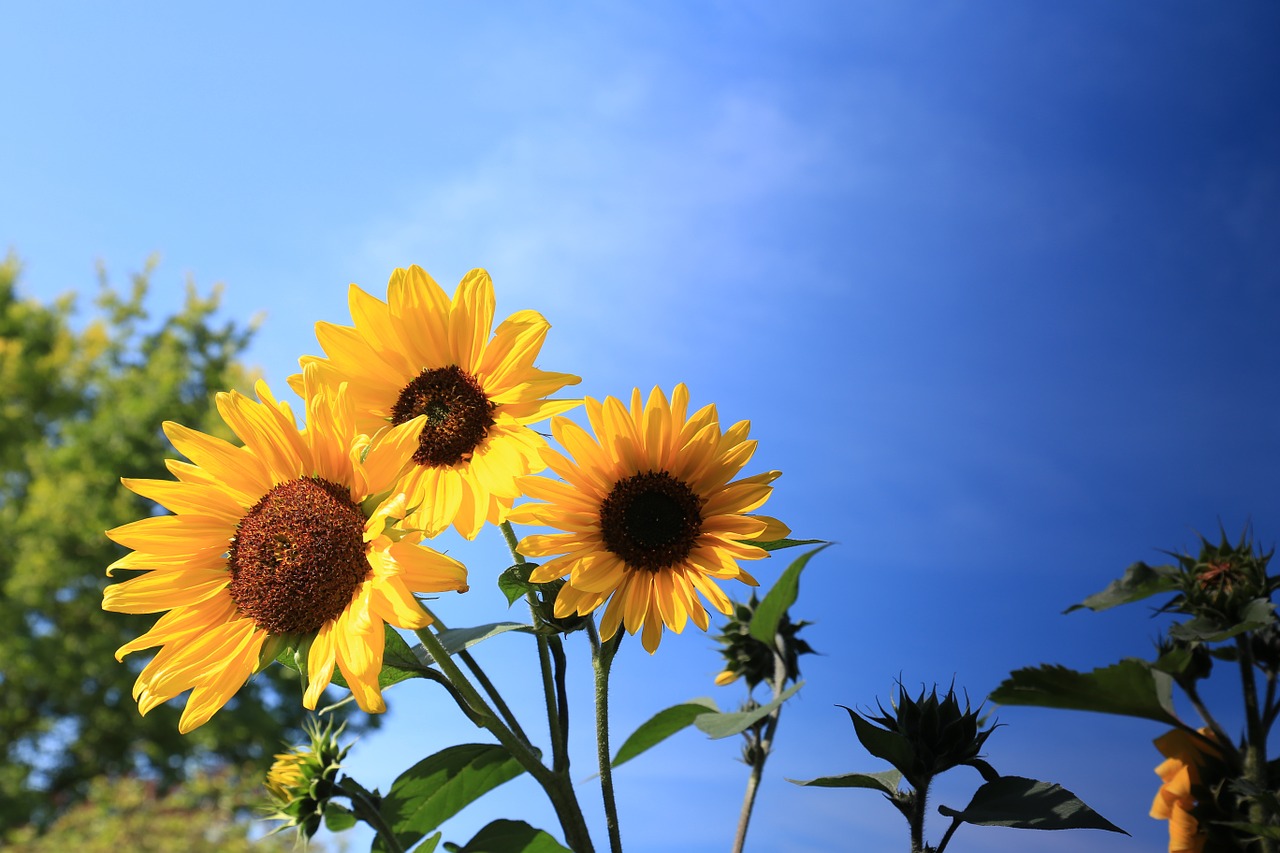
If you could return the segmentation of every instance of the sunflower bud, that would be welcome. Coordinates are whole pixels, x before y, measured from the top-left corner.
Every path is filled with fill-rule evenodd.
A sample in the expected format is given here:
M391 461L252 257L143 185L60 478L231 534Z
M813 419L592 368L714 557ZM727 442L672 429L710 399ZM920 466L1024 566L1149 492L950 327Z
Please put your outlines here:
M754 593L748 603L735 603L733 615L715 639L723 646L721 653L726 659L725 668L716 676L715 684L723 686L731 683L744 676L750 691L763 681L779 689L783 685L773 685L776 675L775 649L751 636L751 621L760 602ZM796 681L799 677L798 656L813 653L812 647L796 636L800 630L811 623L804 621L792 623L785 611L778 625L775 643L784 668L783 683Z
M926 697L923 688L918 698L912 699L900 685L898 699L887 712L879 704L880 714L863 716L848 708L860 741L871 753L892 763L914 789L925 790L933 777L962 764L985 768L979 757L982 746L995 727L979 730L982 723L980 712L971 710L967 699L962 710L953 687L940 699L935 686Z
M1181 574L1182 601L1176 606L1183 612L1210 619L1227 628L1246 621L1245 609L1258 599L1268 599L1276 587L1276 581L1267 577L1267 565L1273 553L1256 552L1247 533L1234 546L1224 535L1216 546L1202 537L1199 555L1177 555Z
M342 810L336 804L331 806L330 800L336 793L336 777L348 747L341 747L338 742L343 726L334 729L332 721L322 729L314 719L305 726L310 742L277 755L264 783L273 802L274 810L267 819L285 821L275 832L295 826L302 837L309 838L319 829L327 807Z

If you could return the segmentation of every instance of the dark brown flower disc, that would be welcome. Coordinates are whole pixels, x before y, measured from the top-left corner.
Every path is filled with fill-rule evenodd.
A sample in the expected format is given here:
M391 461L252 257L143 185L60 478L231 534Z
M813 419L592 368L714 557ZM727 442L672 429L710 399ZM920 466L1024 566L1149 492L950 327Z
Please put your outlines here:
M495 421L493 414L496 406L490 402L476 379L454 364L447 367L424 370L402 390L392 410L392 423L400 424L425 413L427 421L419 440L419 447L413 458L416 464L433 467L449 467L470 458L476 447L484 440Z
M702 500L685 482L664 471L650 471L625 478L617 482L601 505L600 522L605 548L624 560L630 568L657 571L679 564L687 558L700 532L703 519L701 514Z
M371 570L366 555L367 547L363 539L365 520L358 506L352 501L347 487L324 479L305 477L275 486L240 520L230 546L228 564L233 576L229 591L240 612L272 635L313 633L348 606L357 588Z

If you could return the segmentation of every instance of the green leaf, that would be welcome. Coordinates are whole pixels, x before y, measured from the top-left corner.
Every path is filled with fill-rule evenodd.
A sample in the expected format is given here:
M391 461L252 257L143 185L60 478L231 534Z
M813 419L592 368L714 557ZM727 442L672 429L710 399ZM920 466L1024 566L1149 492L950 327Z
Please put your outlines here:
M802 555L792 562L775 583L757 607L751 619L750 630L751 636L774 649L777 630L783 616L797 598L799 578L809 559L831 544L827 543Z
M498 819L483 827L464 847L459 847L455 844L446 843L446 849L452 853L572 853L546 831L537 829L521 821Z
M992 702L1005 705L1035 706L1099 712L1150 719L1172 725L1177 722L1172 700L1172 679L1168 674L1154 669L1148 662L1133 658L1127 658L1116 664L1084 673L1054 665L1020 669L1012 673L989 697Z
M453 655L467 648L492 637L511 631L533 632L532 625L516 622L501 622L472 627L448 629L437 634L437 638L449 654ZM422 644L414 645L413 652L424 660L431 660Z
M718 712L718 708L713 700L706 698L699 698L686 703L670 707L656 714L636 729L620 747L612 761L612 766L617 767L635 757L693 723L696 718L710 711Z
M804 682L800 682L793 685L772 701L751 711L733 712L704 713L694 718L694 725L713 739L718 739L741 733L758 721L766 717L798 691Z
M500 574L497 581L499 588L507 598L509 607L530 592L536 589L536 585L530 583L529 578L533 570L539 564L527 563L513 565Z
M785 780L801 786L836 788L867 788L881 791L891 796L897 794L902 775L898 770L891 770L868 774L860 773L853 773L836 776L821 777L810 780L797 780L789 778Z
M966 823L977 825L1046 830L1081 829L1096 829L1129 834L1098 814L1072 793L1059 785L1018 776L1004 776L982 785L975 793L969 805L961 812L942 805L937 808L940 813Z
M1280 840L1280 827L1274 825L1239 822L1215 821L1213 825L1228 827L1257 838Z
M429 668L412 650L399 632L389 624L384 624L384 647L383 666L379 674L378 681L380 687L385 688L410 678L419 677L431 677L435 674ZM276 656L276 661L296 672L300 672L305 664L305 657L295 656L292 648L285 648ZM335 667L331 680L332 684L345 689L350 688L341 672Z
M350 829L358 823L357 817L349 810L338 804L331 802L324 807L324 823L327 830L337 833Z
M1170 637L1181 641L1220 642L1249 631L1257 630L1269 624L1273 619L1274 605L1266 599L1259 598L1249 602L1241 616L1240 621L1233 625L1224 626L1217 620L1203 616L1198 616L1185 623L1172 625L1169 631Z
M810 539L801 540L785 538L780 540L760 541L751 541L747 543L753 546L769 551L781 550L787 548L810 544L818 544L825 545L830 543L824 540Z
M1158 593L1173 591L1178 588L1179 569L1173 565L1150 566L1142 562L1137 562L1128 567L1121 578L1112 582L1103 590L1088 597L1083 601L1068 608L1064 613L1086 608L1095 611L1105 610L1119 605L1141 600Z
M862 746L874 756L888 762L904 775L910 772L916 760L916 753L910 742L901 734L883 729L867 720L848 706L841 706L848 712L855 728L855 732Z
M381 803L381 814L396 836L402 848L407 849L474 800L523 772L519 764L502 746L493 744L462 744L447 748L419 762L398 777ZM375 840L372 851L386 851L380 840Z

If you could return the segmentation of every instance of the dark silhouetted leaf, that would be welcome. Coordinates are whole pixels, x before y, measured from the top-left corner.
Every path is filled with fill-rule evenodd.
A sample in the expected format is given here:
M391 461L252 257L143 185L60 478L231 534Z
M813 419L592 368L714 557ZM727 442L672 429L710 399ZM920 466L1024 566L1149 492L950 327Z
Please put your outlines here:
M451 853L572 853L546 831L537 829L521 821L500 819L490 823L483 828L464 846L460 847L451 843L446 843L445 847Z
M1054 665L1020 669L1012 673L989 697L992 702L1005 705L1035 706L1099 712L1150 719L1172 725L1177 722L1172 700L1172 679L1168 674L1154 669L1149 663L1135 658L1127 658L1116 664L1084 673Z
M837 788L864 788L878 790L892 796L897 793L902 774L896 770L891 770L868 774L853 773L836 776L821 777L810 780L786 779L791 783L802 786Z
M1098 814L1072 793L1059 785L1018 776L1004 776L982 785L975 793L969 805L961 812L942 805L937 808L940 813L966 823L977 825L1046 830L1081 829L1096 829L1129 834Z

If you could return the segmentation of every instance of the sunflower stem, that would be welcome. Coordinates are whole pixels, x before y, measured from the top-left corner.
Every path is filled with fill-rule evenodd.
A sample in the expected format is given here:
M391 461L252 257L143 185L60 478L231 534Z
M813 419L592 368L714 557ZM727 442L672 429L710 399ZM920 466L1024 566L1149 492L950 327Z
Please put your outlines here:
M455 685L466 700L482 719L484 725L544 790L557 813L569 847L577 853L594 853L594 848L572 785L566 774L556 773L545 766L530 745L518 738L502 721L452 660L450 655L430 629L416 629L415 633L442 671Z
M386 822L377 804L371 800L362 789L349 787L338 782L335 786L341 794L351 801L354 815L368 824L382 840L387 853L406 853L393 830Z
M781 705L766 718L768 724L756 726L756 747L753 752L751 770L737 828L733 849L733 853L741 853L745 844L745 840L763 772L764 766L770 751L780 717ZM775 648L774 655L774 676L772 680L773 698L776 701L783 691L787 677L785 657Z
M552 746L553 770L559 773L567 772L569 764L564 727L557 699L550 650L550 644L547 637L539 635L537 639L540 666L542 674L544 698L547 711L548 723Z
M1263 724L1263 712L1260 708L1254 670L1254 660L1250 639L1238 634L1236 642L1244 695L1247 722L1244 767L1245 778L1264 792L1268 789L1268 764L1266 754L1267 731ZM1248 820L1254 824L1265 824L1269 817L1264 804L1256 794L1248 799ZM1258 849L1264 853L1275 853L1276 847L1274 840L1263 837L1258 837Z
M608 707L608 683L612 662L621 639L621 632L602 644L599 639L593 619L587 621L587 629L591 642L595 676L597 751L600 773L602 795L610 843L611 853L621 853L622 847L616 803L611 770L611 758L609 742Z
M497 689L479 664L467 650L463 649L456 654L464 663L493 703L505 723L515 735L528 745L533 745L520 725L518 720ZM424 603L423 608L432 618L436 631L444 631L449 629Z
M504 521L499 526L509 549L517 565L522 565L527 562L525 558L518 550L518 540L509 521Z
M555 679L559 711L559 718L564 740L567 744L569 732L569 706L566 683L567 661L561 638L557 636L551 636L549 642L555 669ZM566 754L566 769L568 760Z

